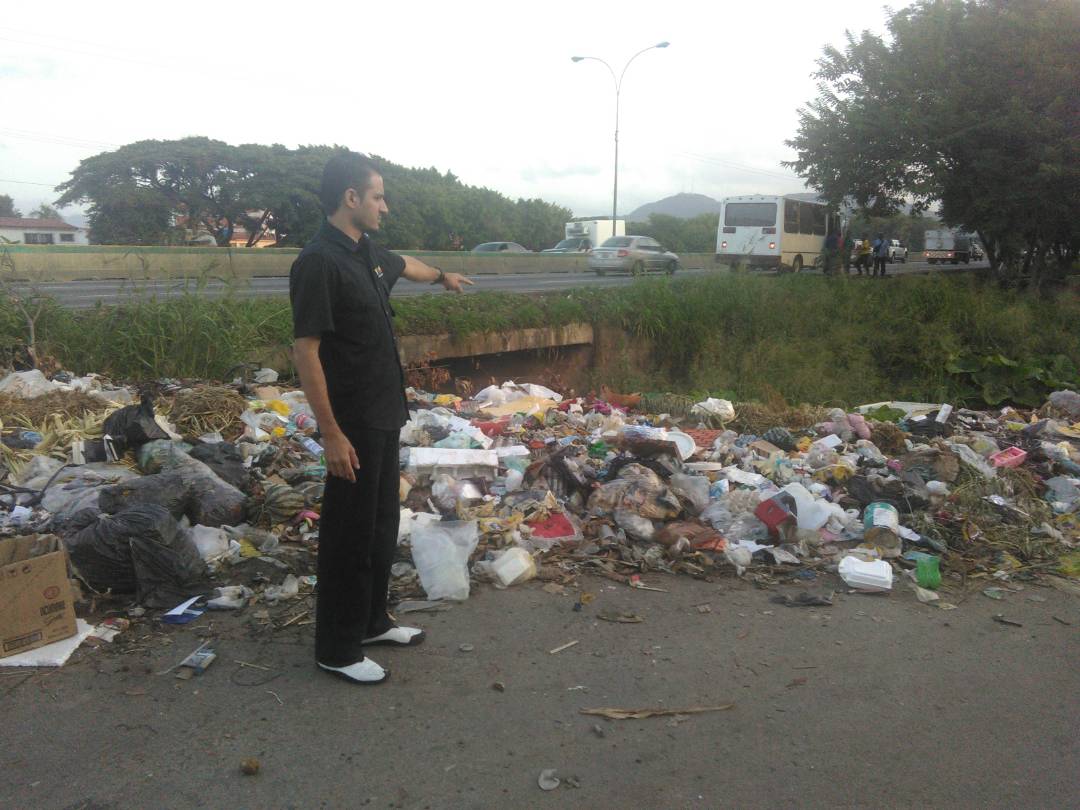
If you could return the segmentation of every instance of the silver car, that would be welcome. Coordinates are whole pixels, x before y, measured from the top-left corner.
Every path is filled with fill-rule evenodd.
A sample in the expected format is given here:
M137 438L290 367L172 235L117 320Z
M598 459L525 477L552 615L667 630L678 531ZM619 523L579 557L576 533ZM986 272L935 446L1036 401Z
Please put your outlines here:
M628 272L632 275L642 275L651 270L663 271L671 275L678 269L678 256L674 253L667 251L652 237L631 235L611 237L588 255L588 267L600 276L610 271L619 271Z
M531 253L528 249L517 243L511 242L490 242L486 243L481 243L472 249L471 253Z

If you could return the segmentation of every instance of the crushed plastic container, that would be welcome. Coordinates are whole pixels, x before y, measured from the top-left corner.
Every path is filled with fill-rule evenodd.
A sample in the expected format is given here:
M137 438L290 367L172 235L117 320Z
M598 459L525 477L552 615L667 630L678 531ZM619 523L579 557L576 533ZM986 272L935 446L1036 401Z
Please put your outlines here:
M1027 452L1017 447L1011 447L991 455L989 461L996 467L1014 468L1023 464L1027 457Z
M838 568L838 573L846 584L854 588L866 590L888 591L892 589L893 579L893 572L890 564L883 560L865 561L850 555L842 559Z
M506 550L492 563L491 570L501 587L507 587L525 582L535 577L537 573L535 561L530 553L521 547L513 547Z

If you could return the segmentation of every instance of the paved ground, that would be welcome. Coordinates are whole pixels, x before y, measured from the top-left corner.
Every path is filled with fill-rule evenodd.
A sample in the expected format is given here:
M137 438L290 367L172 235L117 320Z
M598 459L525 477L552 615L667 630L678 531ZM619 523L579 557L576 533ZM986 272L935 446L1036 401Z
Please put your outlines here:
M450 611L416 619L431 635L424 647L384 652L376 659L393 669L391 681L379 687L355 687L317 672L311 664L311 627L300 623L273 634L253 629L253 615L206 615L191 626L150 633L147 627L129 632L131 650L83 648L63 670L30 674L0 670L0 706L4 719L0 807L70 808L187 807L332 808L644 807L1076 807L1079 765L1080 599L1033 585L999 603L974 592L951 612L919 604L904 586L889 596L839 595L833 608L786 608L768 600L807 585L762 590L729 577L710 583L652 574L645 579L668 593L633 590L604 580L582 579L581 588L597 598L575 613L576 589L562 596L544 592L536 582L501 592L485 586ZM687 717L612 721L583 716L578 710L591 707L677 707L730 704L733 709ZM187 683L159 674L207 637L212 638L220 658L206 674ZM563 786L547 794L536 783L545 768L557 769ZM642 623L623 624L597 620L602 612L638 614ZM238 766L246 756L260 759L261 773L244 777ZM811 587L838 587L834 575L825 575ZM575 639L580 643L553 656L549 651ZM993 622L1000 612L1023 627Z
M53 282L39 285L39 289L53 296L63 305L75 309L92 307L98 302L111 303L128 297L134 293L151 294L159 298L169 298L183 295L185 288L194 289L196 282L179 280L132 283L127 281L105 280L99 281ZM635 279L625 274L598 277L592 273L536 273L532 274L473 276L476 283L468 292L491 291L532 293L579 287L618 287L633 283ZM275 297L288 295L288 279L283 277L260 277L234 289L243 297ZM888 275L949 272L986 267L985 263L954 267L930 266L921 262L889 265ZM394 288L395 297L433 293L433 287L403 280ZM222 295L226 288L221 282L209 281L203 288L203 294ZM718 271L714 269L687 269L679 271L678 277L691 276ZM434 287L435 295L443 292Z

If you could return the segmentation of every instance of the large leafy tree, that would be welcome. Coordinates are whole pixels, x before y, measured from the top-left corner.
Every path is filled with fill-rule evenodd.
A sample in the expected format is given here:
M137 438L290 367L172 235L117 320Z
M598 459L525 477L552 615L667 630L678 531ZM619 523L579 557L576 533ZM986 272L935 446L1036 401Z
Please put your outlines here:
M844 49L826 48L818 64L818 97L800 111L800 126L790 144L798 154L789 164L835 205L850 198L870 216L888 216L905 203L914 203L916 212L938 202L944 223L979 234L999 279L1031 278L1036 284L1067 272L1080 251L1080 29L1080 5L1073 0L921 0L889 17L887 39L864 31L858 38L849 32Z
M87 203L93 240L120 244L168 242L179 234L174 223L182 216L190 227L206 225L222 244L227 244L237 225L243 225L253 240L266 229L275 234L278 246L302 245L318 228L323 216L317 194L324 164L341 146L310 145L291 149L281 145L246 144L235 146L201 136L172 141L143 141L85 159L58 190L62 194L56 204ZM451 173L403 167L381 157L372 156L384 177L391 212L378 238L392 248L444 250L459 242L469 246L483 241L509 239L535 249L549 246L560 238L571 211L539 200L511 200L492 190L465 185Z

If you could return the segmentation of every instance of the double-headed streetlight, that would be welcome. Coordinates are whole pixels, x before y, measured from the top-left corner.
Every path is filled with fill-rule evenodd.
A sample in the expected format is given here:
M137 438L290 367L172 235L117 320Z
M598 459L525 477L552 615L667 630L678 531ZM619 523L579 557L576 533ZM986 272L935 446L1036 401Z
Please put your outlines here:
M649 50L667 48L670 43L665 41L644 49L633 55L626 63L618 77L610 65L604 60L597 57L587 56L573 56L571 61L576 62L587 60L597 61L607 67L613 78L615 85L616 98L615 111L615 130L614 139L615 145L614 168L613 206L612 217L612 233L615 233L615 222L617 214L619 122L619 102L623 78L629 65L639 56Z

